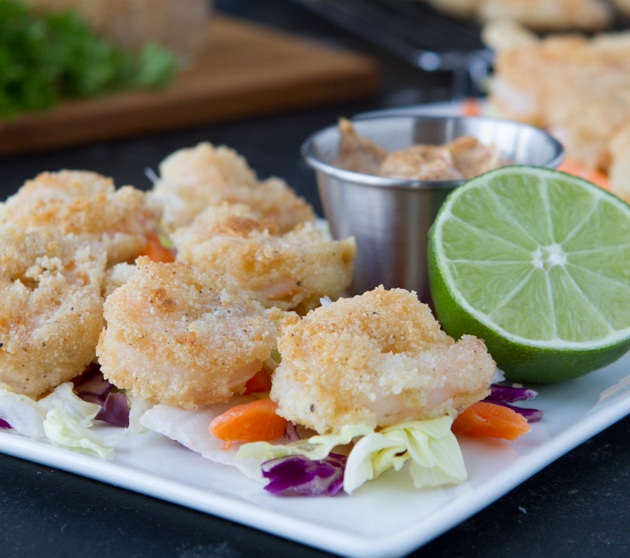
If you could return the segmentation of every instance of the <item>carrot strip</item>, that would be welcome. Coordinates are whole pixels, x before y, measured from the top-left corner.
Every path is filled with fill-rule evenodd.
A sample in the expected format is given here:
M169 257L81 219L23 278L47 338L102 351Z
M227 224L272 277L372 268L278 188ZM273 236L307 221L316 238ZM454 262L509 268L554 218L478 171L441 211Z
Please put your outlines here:
M164 246L157 235L147 235L143 255L148 256L152 261L166 263L175 261L175 255L174 251Z
M573 160L565 158L565 160L559 165L558 170L583 178L606 190L610 190L609 178L606 174L596 169L589 168Z
M460 434L474 435L514 440L530 431L531 427L523 416L508 407L487 402L481 401L472 405L459 414L453 423L452 428L453 433Z
M280 437L285 431L287 423L286 419L276 414L277 406L271 399L267 398L232 407L211 421L208 428L209 432L219 439L228 442L244 442L267 441Z
M270 372L264 368L261 368L253 377L249 379L245 385L245 394L249 394L265 392L270 391L272 385L272 381Z

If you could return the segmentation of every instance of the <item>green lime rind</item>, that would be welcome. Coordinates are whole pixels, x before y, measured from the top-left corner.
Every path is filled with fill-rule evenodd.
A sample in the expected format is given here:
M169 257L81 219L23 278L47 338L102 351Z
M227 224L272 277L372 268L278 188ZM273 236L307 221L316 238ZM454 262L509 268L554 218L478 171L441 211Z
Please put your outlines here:
M630 350L630 339L621 344L612 344L590 349L560 349L547 347L527 346L497 335L495 331L466 311L455 302L435 262L435 250L429 246L429 270L430 286L434 307L439 320L445 332L457 340L464 334L472 334L483 339L490 353L509 380L527 383L548 383L564 381L578 377L612 363Z
M489 351L511 381L546 383L572 379L608 365L630 351L630 206L618 198L583 180L561 172L533 167L512 166L485 174L470 181L453 192L444 203L429 234L428 264L430 289L436 313L445 331L456 339L467 333L484 339ZM545 270L531 265L533 250L559 241L568 252L564 263Z

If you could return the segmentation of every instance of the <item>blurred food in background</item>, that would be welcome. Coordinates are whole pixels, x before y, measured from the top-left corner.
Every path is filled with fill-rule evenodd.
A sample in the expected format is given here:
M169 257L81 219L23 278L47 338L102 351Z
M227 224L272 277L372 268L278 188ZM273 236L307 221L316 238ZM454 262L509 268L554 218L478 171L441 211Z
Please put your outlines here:
M38 13L56 12L72 10L83 18L98 35L110 41L115 45L126 50L139 50L148 42L156 42L174 52L181 63L190 64L208 43L208 20L212 6L212 0L23 0L25 4Z
M622 197L630 199L630 168L623 158L630 143L630 32L614 32L602 33L589 37L579 34L549 35L541 39L510 22L494 22L486 27L483 36L488 45L495 49L494 75L489 83L488 110L494 115L530 123L546 129L563 143L570 163L593 173L600 173L608 177L610 189Z
M616 0L612 1L602 0L415 0L425 1L438 10L455 17L473 18L483 22L498 19L508 19L519 23L528 28L538 31L581 30L588 31L595 31L604 29L611 25L614 15L614 4L625 5L626 9L630 8L629 0Z
M206 45L211 2L203 0L0 0L0 119L15 118L23 113L49 109L63 100L95 98L115 91L162 88L170 84L177 71L194 64L195 56Z

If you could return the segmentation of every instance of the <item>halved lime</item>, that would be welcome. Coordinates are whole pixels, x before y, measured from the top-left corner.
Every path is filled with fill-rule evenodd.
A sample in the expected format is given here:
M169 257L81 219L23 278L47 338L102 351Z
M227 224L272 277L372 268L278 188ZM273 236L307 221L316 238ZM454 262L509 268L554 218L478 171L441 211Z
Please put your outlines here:
M538 167L510 166L489 172L469 181L450 194L438 214L429 234L429 270L431 294L437 315L445 331L456 339L467 333L484 339L490 352L510 380L525 382L554 382L577 377L613 362L630 349L630 206L615 196L584 180L562 172Z

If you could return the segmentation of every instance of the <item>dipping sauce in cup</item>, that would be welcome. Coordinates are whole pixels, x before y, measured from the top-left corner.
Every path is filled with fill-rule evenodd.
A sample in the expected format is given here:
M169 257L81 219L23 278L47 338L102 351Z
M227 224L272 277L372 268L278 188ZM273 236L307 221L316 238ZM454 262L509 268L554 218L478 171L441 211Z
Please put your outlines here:
M339 126L332 125L310 136L302 146L302 155L310 166L315 169L319 193L332 236L337 239L355 236L358 248L353 280L349 294L360 294L382 284L386 288L399 287L416 291L421 300L429 302L427 262L427 234L443 201L452 190L464 182L465 178L445 180L429 180L383 176L349 169L366 167L349 165L340 156L341 134ZM557 168L563 158L563 146L545 131L526 124L486 117L432 116L397 113L369 115L353 119L352 124L358 136L388 153L404 150L416 145L441 146L462 137L476 138L484 146L495 148L505 163Z

